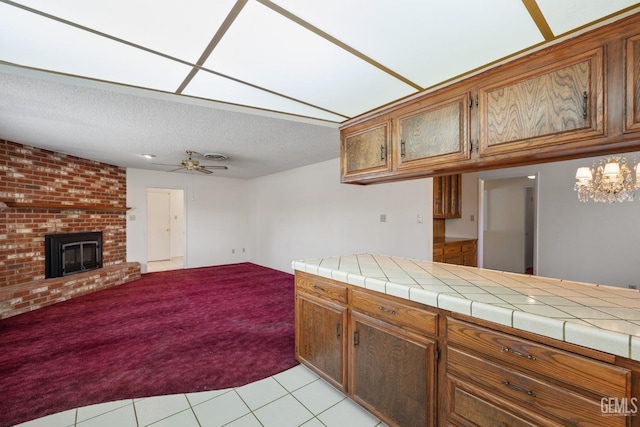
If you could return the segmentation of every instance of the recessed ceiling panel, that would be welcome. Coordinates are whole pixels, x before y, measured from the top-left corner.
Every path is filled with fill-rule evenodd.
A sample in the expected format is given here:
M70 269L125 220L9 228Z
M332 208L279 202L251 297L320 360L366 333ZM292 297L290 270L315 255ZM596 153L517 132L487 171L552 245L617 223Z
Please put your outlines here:
M353 116L412 93L415 89L389 75L262 5L256 2L249 2L206 62L205 67L242 80L345 115Z
M227 79L205 71L199 71L183 92L184 94L207 99L276 111L337 122L343 122L346 118L284 98L280 96Z
M555 0L536 0L551 29L556 36L563 34L569 31L597 20L631 6L640 5L638 2L631 0L565 0L561 1Z
M0 14L3 18L0 27L0 60L20 65L80 76L166 91L175 91L192 68L187 66L108 39L8 5L0 2Z
M384 0L311 0L302 2L295 0L273 0L277 4L385 66L423 87L431 86L492 62L544 40L521 0L502 0L480 1L476 0L438 1L413 0L398 3Z
M213 1L189 0L153 2L149 1L113 0L19 0L16 2L24 5L145 47L192 63L196 62L235 3L235 0L217 0Z

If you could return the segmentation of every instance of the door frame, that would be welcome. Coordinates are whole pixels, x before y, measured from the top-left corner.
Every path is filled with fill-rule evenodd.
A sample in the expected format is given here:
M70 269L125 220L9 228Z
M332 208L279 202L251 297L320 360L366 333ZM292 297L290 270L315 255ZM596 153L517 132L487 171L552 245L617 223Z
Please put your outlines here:
M487 205L485 189L485 181L522 178L532 175L536 176L535 180L532 180L532 187L534 187L534 198L533 227L534 231L533 238L533 263L534 275L539 271L538 264L538 242L539 201L540 197L539 186L540 172L525 173L521 172L514 172L505 174L487 174L486 176L478 178L478 227L477 264L479 268L484 268L484 233L486 229L487 219ZM524 224L525 219L524 216L522 219Z
M183 262L183 268L187 268L188 252L188 244L187 240L188 236L187 227L187 191L183 188L161 187L154 187L150 186L146 188L145 195L145 206L148 206L148 198L149 190L157 190L168 191L173 196L174 192L179 191L182 193L180 198L178 199L182 208L182 237L181 241ZM146 260L148 263L148 246L149 244L148 231L145 231L146 241L145 252L146 256ZM146 212L145 222L148 224L149 211ZM173 232L173 226L172 228L172 234ZM171 235L170 239L172 239Z

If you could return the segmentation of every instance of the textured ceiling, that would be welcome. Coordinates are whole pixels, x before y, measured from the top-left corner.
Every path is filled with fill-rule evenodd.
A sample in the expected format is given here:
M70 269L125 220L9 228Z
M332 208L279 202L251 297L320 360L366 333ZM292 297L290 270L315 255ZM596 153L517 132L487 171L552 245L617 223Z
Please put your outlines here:
M188 149L203 153L218 152L228 155L227 171L215 171L215 176L250 178L338 157L339 150L338 124L378 107L450 81L568 35L584 27L636 11L640 4L630 0L406 0L395 2L376 0L187 0L175 1L125 0L0 0L0 138L128 167L168 170L172 167L153 164L177 164ZM142 159L141 153L154 153L155 160Z

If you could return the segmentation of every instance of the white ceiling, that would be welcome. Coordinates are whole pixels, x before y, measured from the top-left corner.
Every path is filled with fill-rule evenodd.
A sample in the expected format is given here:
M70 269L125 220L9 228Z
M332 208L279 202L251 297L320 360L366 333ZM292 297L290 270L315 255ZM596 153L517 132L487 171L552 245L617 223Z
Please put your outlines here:
M339 123L378 107L434 87L573 33L579 28L640 10L640 3L628 0L369 0L183 0L179 1L157 0L0 0L0 138L127 167L171 170L153 163L178 164L186 149L227 154L227 171L215 171L214 176L250 178L339 157ZM155 160L142 159L141 153L156 154Z

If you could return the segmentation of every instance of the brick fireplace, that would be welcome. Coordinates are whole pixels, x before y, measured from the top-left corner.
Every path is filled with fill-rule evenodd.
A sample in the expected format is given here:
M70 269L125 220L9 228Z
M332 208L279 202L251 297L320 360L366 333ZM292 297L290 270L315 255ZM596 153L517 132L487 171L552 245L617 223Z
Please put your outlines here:
M0 140L0 319L98 290L140 278L140 263L126 263L126 172L123 168L7 141ZM102 232L102 268L63 277L45 279L45 234Z

